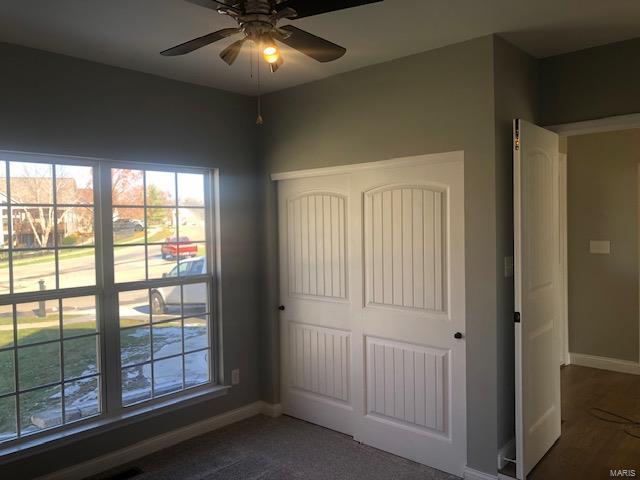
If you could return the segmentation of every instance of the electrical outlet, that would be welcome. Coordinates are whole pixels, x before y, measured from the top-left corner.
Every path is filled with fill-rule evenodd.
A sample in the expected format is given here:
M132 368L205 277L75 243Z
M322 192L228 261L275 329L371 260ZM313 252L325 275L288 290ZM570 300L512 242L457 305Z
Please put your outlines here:
M231 384L234 385L238 385L240 382L240 371L239 369L235 369L231 371Z

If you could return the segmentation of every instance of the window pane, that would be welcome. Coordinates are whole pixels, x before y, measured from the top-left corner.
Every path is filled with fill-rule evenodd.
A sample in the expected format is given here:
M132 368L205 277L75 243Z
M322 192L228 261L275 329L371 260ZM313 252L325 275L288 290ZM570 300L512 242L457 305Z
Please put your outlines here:
M22 434L32 432L57 426L62 424L61 388L59 385L36 390L26 393L20 395L20 429Z
M114 268L115 282L120 283L144 280L146 275L145 268L145 246L133 246L131 247L114 247Z
M96 284L95 257L95 249L91 248L80 248L76 249L61 250L58 257L59 279L59 288L66 288L86 286L92 286Z
M58 246L90 246L94 245L94 211L92 207L77 206L79 207L57 207L57 222Z
M113 219L113 238L114 244L122 245L131 244L139 244L144 243L145 239L144 222L144 208L114 208L112 217Z
M189 258L179 260L180 265L178 272L180 277L202 275L207 273L207 266L205 244L195 244L196 256Z
M49 204L53 203L53 190L52 165L48 164L21 162L10 162L10 187L11 203L16 204Z
M162 245L149 245L147 250L148 258L148 271L149 279L155 279L169 277L175 277L176 275L175 269L177 265L177 258L173 256L165 253L167 250L164 244Z
M151 347L150 326L136 327L125 329L120 331L121 355L121 365L124 366L145 362L151 360Z
M0 351L0 395L2 395L15 392L15 382L14 359L14 350L8 350L6 351Z
M99 377L92 377L71 382L65 384L65 421L70 422L96 415L100 413L100 392Z
M202 241L206 240L205 210L202 208L180 208L178 210L179 232L180 236L186 236L193 242Z
M154 395L161 395L177 391L183 389L183 371L182 356L179 356L154 362L154 368L153 372L154 376Z
M33 302L17 304L16 308L18 335L18 345L25 345L53 340L57 340L60 336L60 331L58 305L57 300L49 301Z
M17 433L16 404L15 396L0 398L0 442L11 439L16 437Z
M123 405L127 406L151 398L151 364L143 365L122 369L122 395Z
M209 312L207 289L207 283L197 283L195 284L183 285L183 303L184 315L195 316Z
M143 173L141 170L121 169L111 169L112 185L112 201L113 205L143 205L144 201Z
M121 328L131 326L148 324L150 320L149 293L147 289L120 292L118 297L119 309L119 319Z
M184 345L185 351L191 351L205 348L209 346L209 340L208 323L209 325L208 315L204 316L198 317L189 317L184 319Z
M169 318L180 317L182 314L181 301L181 285L174 285L176 286L161 287L151 291L151 299L152 321L156 322L169 319Z
M93 167L89 166L67 165L56 165L56 203L61 204L94 204L93 193Z
M9 271L9 255L8 251L0 251L0 295L10 294Z
M150 171L146 171L146 196L147 206L172 206L176 204L175 185L175 173L171 172Z
M153 351L154 359L175 355L182 353L182 326L180 320L177 320L153 325Z
M148 243L156 243L165 242L170 238L176 236L176 209L160 207L155 207L146 209L146 223L148 227ZM175 243L175 238L171 241Z
M180 206L204 206L204 175L200 174L178 173L178 201Z
M96 332L96 297L92 296L87 296L83 297L69 298L62 299L63 336L67 338Z
M60 381L60 346L59 342L49 343L49 344L26 347L18 349L18 366L19 388L22 390L54 383Z
M13 309L12 305L0 305L0 349L5 348L12 347L14 343L13 326Z
M47 290L52 290L56 288L55 275L55 256L52 249L42 251L14 251L13 256L13 269L14 293Z
M54 207L46 205L24 207L18 206L12 206L11 212L12 226L12 233L14 241L14 248L21 248L25 249L38 248L51 248L55 246L55 234Z
M98 364L97 349L98 336L90 336L66 340L65 339L63 347L64 357L64 374L65 380L96 374L99 372Z
M189 387L209 382L210 378L209 371L210 373L209 362L209 350L202 351L185 355L185 382L187 387Z

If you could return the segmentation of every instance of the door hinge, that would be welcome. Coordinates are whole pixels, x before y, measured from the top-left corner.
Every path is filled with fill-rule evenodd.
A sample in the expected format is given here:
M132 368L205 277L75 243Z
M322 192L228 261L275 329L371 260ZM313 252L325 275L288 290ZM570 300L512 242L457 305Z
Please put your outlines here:
M520 147L520 136L519 127L516 127L514 139L514 149L517 151L519 151Z
M521 319L521 317L520 312L514 312L514 322L516 323L520 323Z

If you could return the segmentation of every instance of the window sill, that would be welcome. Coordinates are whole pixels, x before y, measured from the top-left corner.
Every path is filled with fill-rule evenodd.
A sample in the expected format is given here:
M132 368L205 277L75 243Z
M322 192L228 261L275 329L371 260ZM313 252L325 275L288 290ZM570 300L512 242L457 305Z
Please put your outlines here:
M120 414L100 417L77 425L72 425L57 431L42 435L31 439L27 437L17 443L0 448L0 465L4 464L45 451L53 449L87 438L180 409L208 400L226 395L232 387L223 385L214 385L207 388L185 394L177 398L172 398L149 405L140 405L124 409Z

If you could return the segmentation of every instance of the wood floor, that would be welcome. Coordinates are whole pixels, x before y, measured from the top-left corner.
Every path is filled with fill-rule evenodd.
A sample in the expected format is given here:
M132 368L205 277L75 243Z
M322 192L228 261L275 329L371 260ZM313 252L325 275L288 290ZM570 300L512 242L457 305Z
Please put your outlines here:
M597 407L640 421L640 376L570 365L562 369L562 433L560 439L528 476L528 480L590 480L616 478L610 476L610 469L635 469L635 477L640 477L640 438L633 438L625 433L626 426L606 422L593 417L589 412L590 408ZM633 432L640 436L640 427Z

